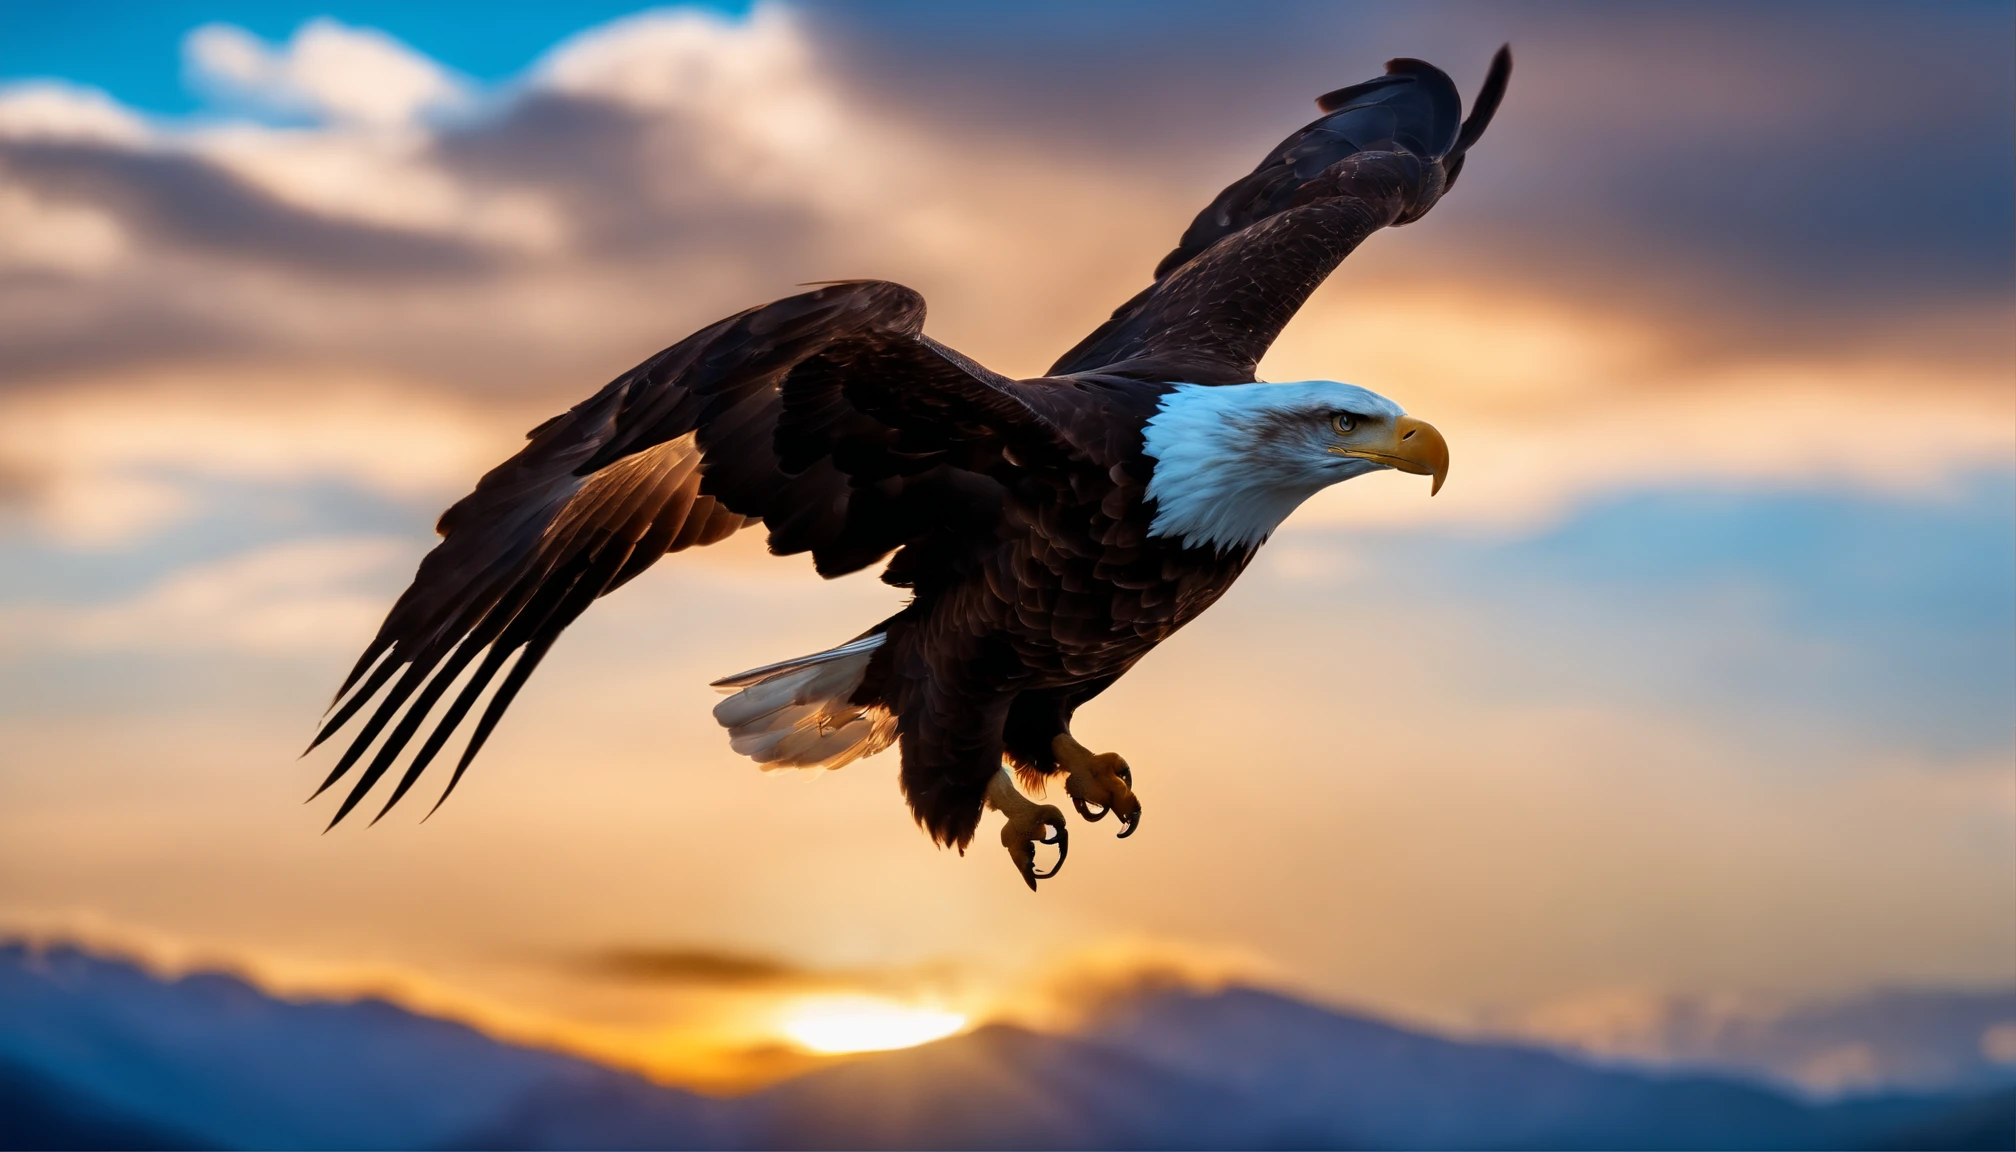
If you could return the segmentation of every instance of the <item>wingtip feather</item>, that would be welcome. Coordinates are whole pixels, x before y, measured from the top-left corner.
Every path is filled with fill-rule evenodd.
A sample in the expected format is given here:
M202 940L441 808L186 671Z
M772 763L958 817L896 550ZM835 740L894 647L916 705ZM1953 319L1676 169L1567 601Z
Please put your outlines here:
M340 702L371 668L391 647L381 636L374 639L349 672L325 709L324 716L334 711Z
M1458 158L1480 139L1492 120L1506 92L1514 61L1508 43L1501 46L1494 54L1485 79L1467 117L1462 124L1455 147L1451 152Z

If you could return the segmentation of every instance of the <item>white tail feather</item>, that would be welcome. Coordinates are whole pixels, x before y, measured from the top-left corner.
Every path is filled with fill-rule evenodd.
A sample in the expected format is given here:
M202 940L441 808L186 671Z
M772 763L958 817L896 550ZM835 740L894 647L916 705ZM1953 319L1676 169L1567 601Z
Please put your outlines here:
M879 632L870 634L832 649L794 659L763 666L712 681L710 685L719 689L742 688L780 673L829 662L864 653L871 653L884 642L885 636Z
M740 689L714 707L715 719L729 730L731 749L757 761L766 771L787 768L834 769L887 748L895 739L895 717L881 705L862 706L849 703L883 637L879 632L827 651L763 667L714 681L716 688Z

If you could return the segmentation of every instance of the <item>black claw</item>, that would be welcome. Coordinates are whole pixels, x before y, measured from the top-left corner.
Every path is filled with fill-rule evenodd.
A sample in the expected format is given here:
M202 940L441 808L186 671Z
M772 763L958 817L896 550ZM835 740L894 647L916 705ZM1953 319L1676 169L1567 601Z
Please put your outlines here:
M1039 834L1034 838L1020 839L1013 835L1014 824L1003 827L1004 842L1025 884L1033 891L1037 890L1037 881L1055 877L1063 866L1068 855L1068 830L1060 813L1042 819ZM1036 845L1055 845L1058 849L1058 858L1047 871L1036 868L1034 849Z
M1104 818L1110 810L1104 806L1095 805L1081 798L1073 797L1072 801L1079 814L1089 822L1096 822Z
M1130 767L1123 763L1117 768L1116 773L1121 780L1131 789L1133 784L1133 780Z
M1061 825L1056 828L1056 838L1038 841L1045 844L1054 844L1059 847L1059 855L1054 865L1046 872L1036 872L1033 868L1026 878L1033 877L1030 882L1033 891L1034 881L1052 878L1060 872L1068 855L1068 831Z
M1124 826L1124 830L1118 835L1117 839L1125 839L1132 835L1139 827L1141 817L1141 813L1138 809L1131 817L1121 816L1120 821Z

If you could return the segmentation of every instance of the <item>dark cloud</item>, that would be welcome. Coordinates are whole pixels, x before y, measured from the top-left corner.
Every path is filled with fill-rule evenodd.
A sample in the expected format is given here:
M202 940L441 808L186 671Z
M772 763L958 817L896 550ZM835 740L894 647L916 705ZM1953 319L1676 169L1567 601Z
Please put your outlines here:
M408 278L484 272L494 265L488 253L477 247L451 238L378 228L294 208L198 156L90 143L28 140L0 142L0 174L48 198L106 208L145 240L172 249L188 249L230 258L266 262L309 274Z
M596 953L582 960L582 966L591 973L607 978L642 982L721 987L770 987L824 982L824 977L776 959L717 950L646 947L619 947Z
M571 227L574 253L599 261L634 265L652 262L675 269L680 260L717 256L747 261L816 248L823 237L803 204L752 199L729 188L693 160L704 148L704 127L679 117L647 116L611 103L552 92L532 91L495 119L447 133L437 143L432 154L450 171L477 184L533 188L560 204Z
M648 173L644 147L654 125L645 116L606 102L535 90L518 99L493 119L465 126L447 134L435 151L455 169L476 178L503 183L536 183L567 190L584 197L595 193L609 199L646 184Z
M0 139L0 186L13 185L45 203L93 209L114 219L137 258L107 274L33 267L0 272L0 383L157 362L269 357L300 351L302 338L277 325L268 308L279 293L303 299L369 296L392 287L421 290L494 277L505 262L498 253L454 237L411 232L328 216L290 205L205 158L184 152L91 142Z
M213 358L224 352L245 355L279 347L279 341L258 331L224 323L191 311L188 298L128 285L112 287L59 272L32 270L0 276L0 388L121 364Z
M2009 52L2016 29L2010 5L1689 5L1042 4L995 7L885 3L817 5L815 14L855 66L850 76L894 110L954 132L1028 140L1190 187L1199 199L1227 181L1295 120L1313 94L1372 71L1389 55L1417 55L1442 64L1470 91L1496 43L1511 41L1519 62L1509 96L1460 193L1437 210L1428 244L1464 250L1495 273L1582 294L1635 293L1648 303L1790 312L1860 324L1871 314L2007 299L2016 283L2016 68Z
M1549 25L1527 57L1536 65L1530 104L1509 106L1502 181L1475 211L1452 213L1449 238L1512 254L1527 268L1558 262L1586 270L1597 253L1617 282L1649 292L1678 284L1697 304L1723 299L1738 308L1853 323L1887 312L1916 312L2008 298L2013 284L2012 173L2016 166L2016 68L2009 59L2010 9L1982 7L1887 9L1844 6L1823 8L1708 9L1692 20L1631 8L1615 18Z

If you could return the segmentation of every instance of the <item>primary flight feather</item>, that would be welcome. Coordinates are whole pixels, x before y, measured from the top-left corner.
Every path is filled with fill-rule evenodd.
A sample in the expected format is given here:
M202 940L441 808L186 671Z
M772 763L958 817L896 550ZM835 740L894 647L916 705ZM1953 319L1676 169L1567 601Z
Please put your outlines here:
M1057 873L1067 843L1063 813L1025 798L1016 783L1063 773L1066 793L1088 821L1113 813L1129 836L1142 813L1125 760L1087 750L1069 735L1073 713L1222 595L1288 513L1325 486L1385 467L1445 479L1449 456L1441 434L1381 395L1338 382L1256 383L1255 365L1311 292L1371 232L1421 218L1450 187L1499 104L1511 67L1501 48L1467 119L1450 78L1421 60L1393 60L1382 77L1318 97L1322 114L1204 208L1144 289L1038 379L1009 380L923 335L923 298L894 282L840 282L728 317L664 350L529 434L528 444L440 517L441 537L345 681L311 748L362 718L318 795L356 772L331 826L399 768L379 816L403 798L481 701L484 705L440 797L445 800L559 634L590 605L668 553L708 545L760 522L776 555L810 552L821 576L839 576L889 559L881 578L914 593L906 607L836 648L721 679L731 695L714 710L736 750L769 767L835 767L898 744L901 788L916 818L939 844L966 846L987 806L1004 812L1003 842L1028 885ZM1060 849L1048 872L1034 864L1037 843Z

